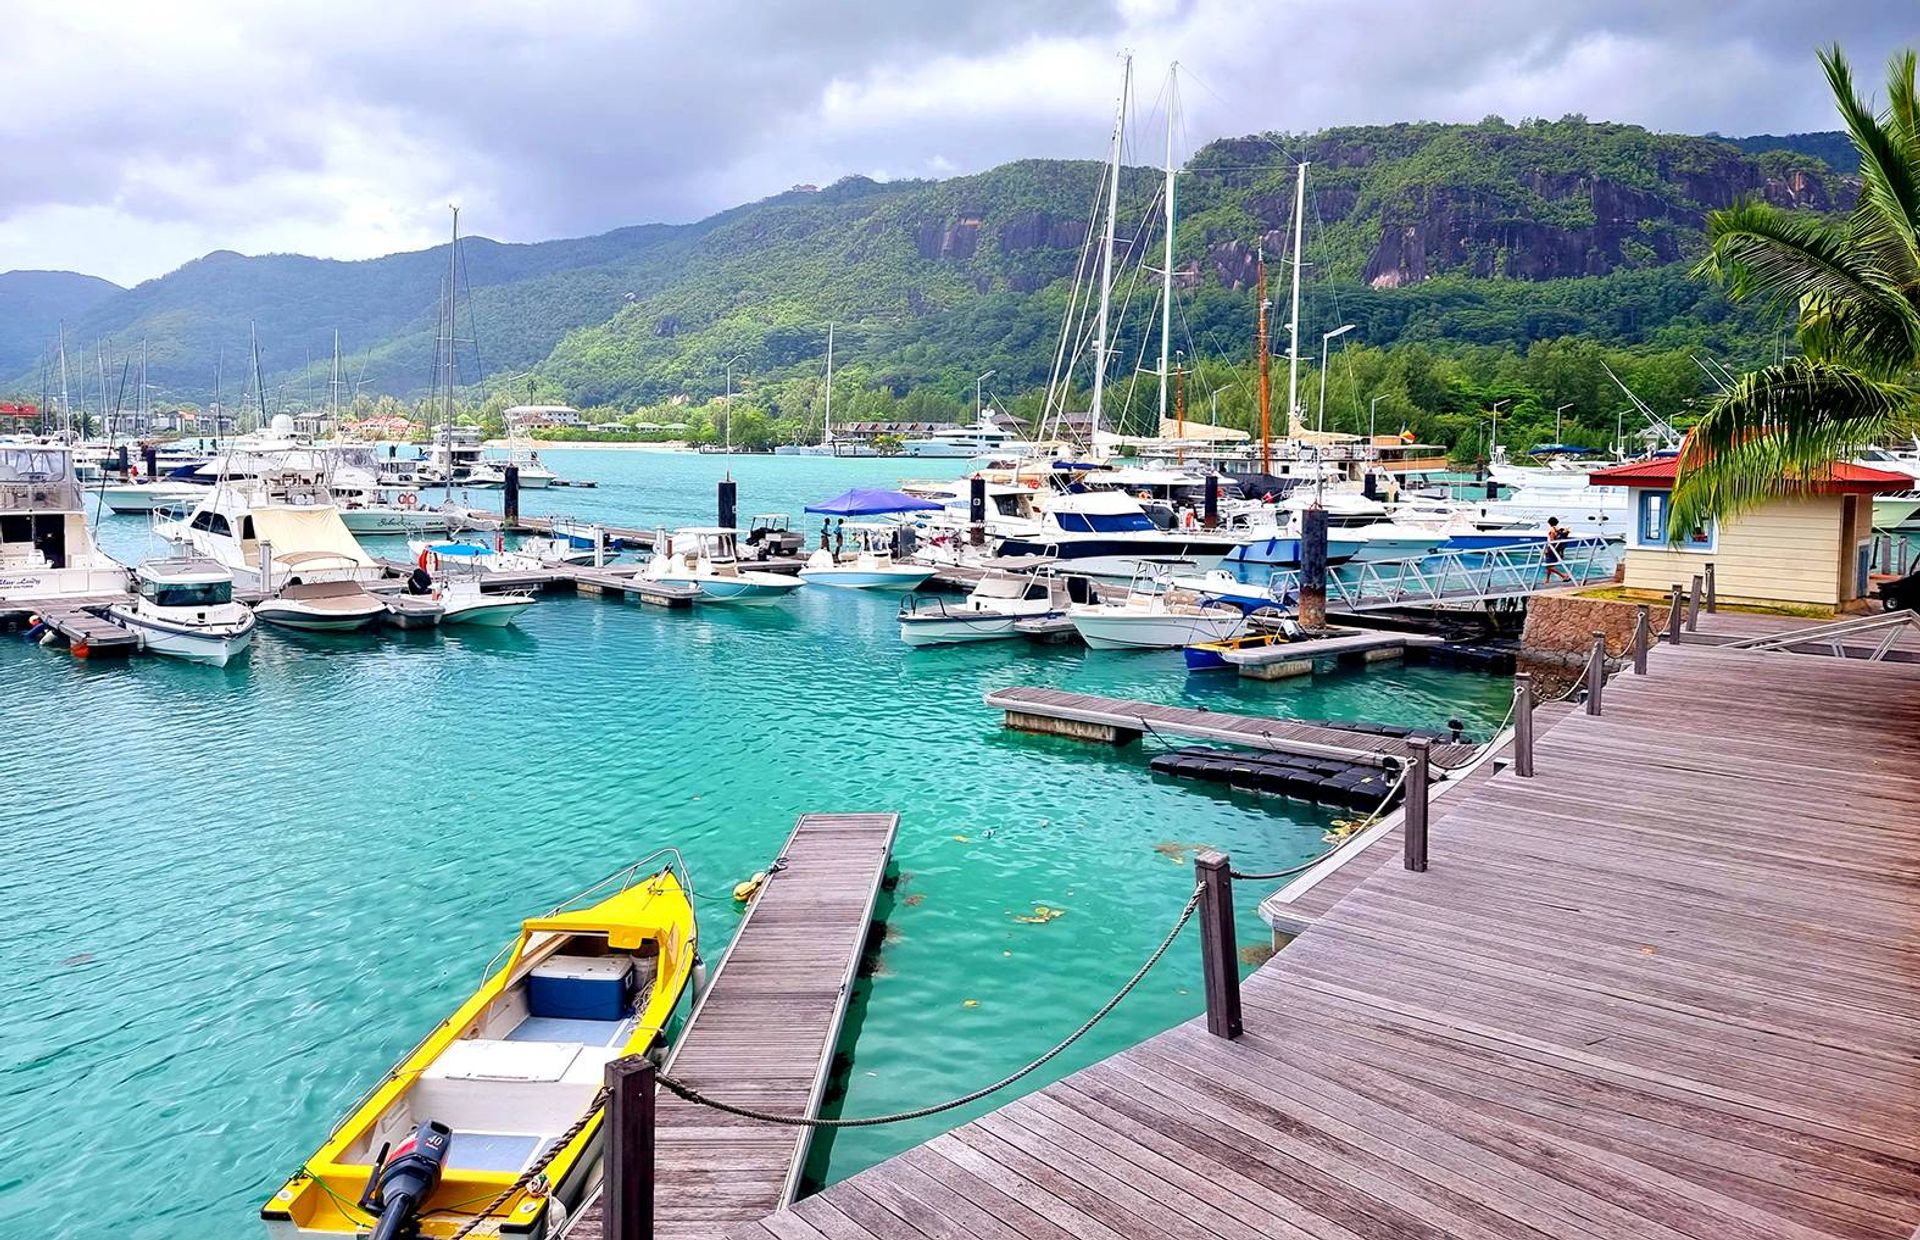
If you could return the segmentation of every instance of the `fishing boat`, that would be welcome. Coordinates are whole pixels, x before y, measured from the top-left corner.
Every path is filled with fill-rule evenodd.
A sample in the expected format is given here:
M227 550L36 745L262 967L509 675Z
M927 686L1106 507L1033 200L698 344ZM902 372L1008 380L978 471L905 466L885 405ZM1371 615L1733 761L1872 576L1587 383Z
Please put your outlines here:
M1227 638L1242 629L1246 611L1211 597L1169 587L1163 575L1144 573L1136 575L1124 598L1115 602L1073 603L1067 610L1068 618L1087 645L1095 649L1174 649Z
M901 640L910 646L966 643L1017 637L1019 622L1063 615L1070 603L1069 582L1046 572L1053 562L1050 556L1031 556L986 561L983 574L964 600L955 603L942 598L911 595L903 601L899 616Z
M132 601L109 606L107 616L135 635L142 649L190 661L222 666L248 649L256 626L255 615L244 605L233 601L233 574L223 566L205 558L173 558L142 563L135 572L136 595Z
M736 545L740 531L730 527L689 527L674 531L670 540L663 531L655 536L655 552L638 574L643 579L699 589L699 601L763 604L777 601L804 584L798 577L741 568Z
M0 598L45 599L121 593L127 588L127 569L98 549L87 524L81 487L73 472L70 449L57 445L11 445L0 447Z
M388 612L387 605L354 580L311 580L288 585L274 595L256 604L253 611L259 620L287 628L315 632L344 632L362 629L382 620Z
M1199 643L1185 648L1184 657L1189 672L1231 669L1232 665L1225 656L1231 653L1262 650L1285 644L1298 639L1301 631L1292 620L1283 620L1281 630L1234 635L1220 640Z
M934 565L900 563L893 558L891 543L897 526L861 523L845 526L855 545L855 550L841 557L824 547L815 551L798 575L806 583L841 588L889 591L912 590L924 583L935 571Z
M666 1044L669 1023L693 977L697 959L696 923L683 863L670 853L664 865L649 872L650 857L522 926L521 933L473 994L392 1068L260 1210L269 1236L279 1240L318 1236L449 1237L460 1230L547 1240L588 1191L605 1143L605 1112L598 1095L609 1062Z

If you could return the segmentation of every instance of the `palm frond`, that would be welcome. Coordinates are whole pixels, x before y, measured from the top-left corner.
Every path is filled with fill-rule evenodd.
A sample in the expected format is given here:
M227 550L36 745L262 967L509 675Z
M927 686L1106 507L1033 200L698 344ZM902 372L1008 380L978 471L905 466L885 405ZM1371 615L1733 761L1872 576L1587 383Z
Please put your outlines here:
M1916 70L1920 65L1920 58L1912 48L1893 55L1888 67L1889 124L1895 137L1904 148L1909 162L1920 167L1920 98L1916 94Z
M1709 215L1710 250L1696 267L1696 274L1725 279L1735 300L1756 296L1776 308L1830 320L1821 339L1834 357L1845 357L1883 373L1898 373L1920 352L1920 314L1903 289L1872 261L1872 250L1862 247L1850 228L1810 213L1789 213L1761 203L1744 203Z
M1840 113L1860 158L1861 193L1854 220L1855 231L1900 256L1889 268L1903 277L1920 271L1920 169L1915 166L1911 149L1897 137L1890 117L1886 123L1856 91L1850 68L1837 45L1818 54ZM1897 80L1890 75L1890 93Z
M1802 358L1748 373L1732 388L1720 394L1690 433L1682 450L1668 518L1669 537L1678 541L1710 517L1736 515L1771 499L1803 493L1825 477L1833 462L1890 433L1908 433L1920 426L1920 390L1846 366Z

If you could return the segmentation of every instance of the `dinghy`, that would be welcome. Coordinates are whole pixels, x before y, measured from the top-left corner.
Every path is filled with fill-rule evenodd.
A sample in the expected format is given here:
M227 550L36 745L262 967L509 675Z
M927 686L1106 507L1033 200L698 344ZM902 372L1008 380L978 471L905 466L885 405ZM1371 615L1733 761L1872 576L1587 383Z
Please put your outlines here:
M603 1150L605 1113L597 1098L609 1062L664 1046L668 1024L692 978L696 960L695 920L683 866L673 853L658 871L643 860L522 927L521 933L477 991L393 1068L260 1210L270 1238L356 1235L449 1237L470 1224L474 1235L508 1235L544 1240L584 1198Z

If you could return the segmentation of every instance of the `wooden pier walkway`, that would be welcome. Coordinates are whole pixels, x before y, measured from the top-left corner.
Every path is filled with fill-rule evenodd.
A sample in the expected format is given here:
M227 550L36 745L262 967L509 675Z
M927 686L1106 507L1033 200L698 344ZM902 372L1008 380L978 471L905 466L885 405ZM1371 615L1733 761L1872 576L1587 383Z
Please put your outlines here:
M665 1070L689 1085L734 1102L785 1114L817 1114L900 817L896 813L803 815L783 850L784 866L769 874L666 1062ZM710 1235L727 1224L756 1220L793 1200L813 1130L756 1123L690 1104L662 1090L658 1100L654 1236ZM596 1193L565 1232L576 1240L600 1240L602 1201Z
M1147 732L1227 742L1267 750L1377 764L1409 757L1413 751L1405 739L1358 730L1196 708L1171 706L1030 686L1016 686L989 692L985 697L986 705L1006 711L1008 727L1118 743L1134 741ZM1478 750L1473 745L1434 742L1429 753L1432 766L1450 770L1468 762Z
M1680 646L1655 651L1650 676L1613 679L1600 717L1570 713L1540 730L1534 779L1503 771L1435 807L1428 872L1380 866L1244 982L1245 1034L1231 1043L1192 1020L730 1235L801 1240L915 1237L1381 1240L1486 1237L1652 1240L1912 1240L1920 1212L1920 667Z

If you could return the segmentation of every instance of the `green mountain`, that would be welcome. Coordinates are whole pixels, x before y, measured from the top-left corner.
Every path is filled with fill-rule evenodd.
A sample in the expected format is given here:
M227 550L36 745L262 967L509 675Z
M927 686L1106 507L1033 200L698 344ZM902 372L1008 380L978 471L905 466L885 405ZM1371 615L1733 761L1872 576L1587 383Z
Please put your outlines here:
M0 376L34 369L33 383L21 389L38 394L39 360L56 346L60 323L76 324L89 312L125 289L109 281L75 272L18 270L0 273ZM77 345L80 337L69 336L70 347Z
M1766 352L1778 334L1686 275L1706 211L1748 197L1827 211L1848 206L1853 185L1814 154L1825 134L1773 141L1757 154L1725 140L1662 134L1572 117L1552 122L1390 125L1215 141L1194 154L1179 182L1181 226L1176 255L1183 343L1198 357L1245 359L1251 347L1256 252L1264 248L1277 289L1288 238L1295 157L1311 161L1303 342L1341 322L1359 325L1354 341L1514 348L1569 335L1618 346L1700 347L1731 363ZM971 397L973 376L992 368L1000 391L1028 390L1047 379L1102 169L1094 162L1027 160L954 180L881 183L852 177L820 190L806 186L687 225L647 225L580 239L517 246L470 238L461 248L472 318L460 322L462 383L488 378L582 404L638 405L720 392L727 360L761 387L817 375L828 320L836 322L837 355L854 389ZM271 398L279 408L320 402L337 327L349 376L363 393L417 394L432 384L438 300L448 264L446 247L359 262L218 252L66 316L71 338L125 351L147 340L151 380L174 399L205 402L221 364L230 403L245 371L249 321L256 323ZM1124 372L1143 354L1157 276L1137 274L1141 259L1158 263L1157 173L1130 168L1122 180L1123 313L1115 342ZM0 343L0 375L34 376L51 328L42 307Z

